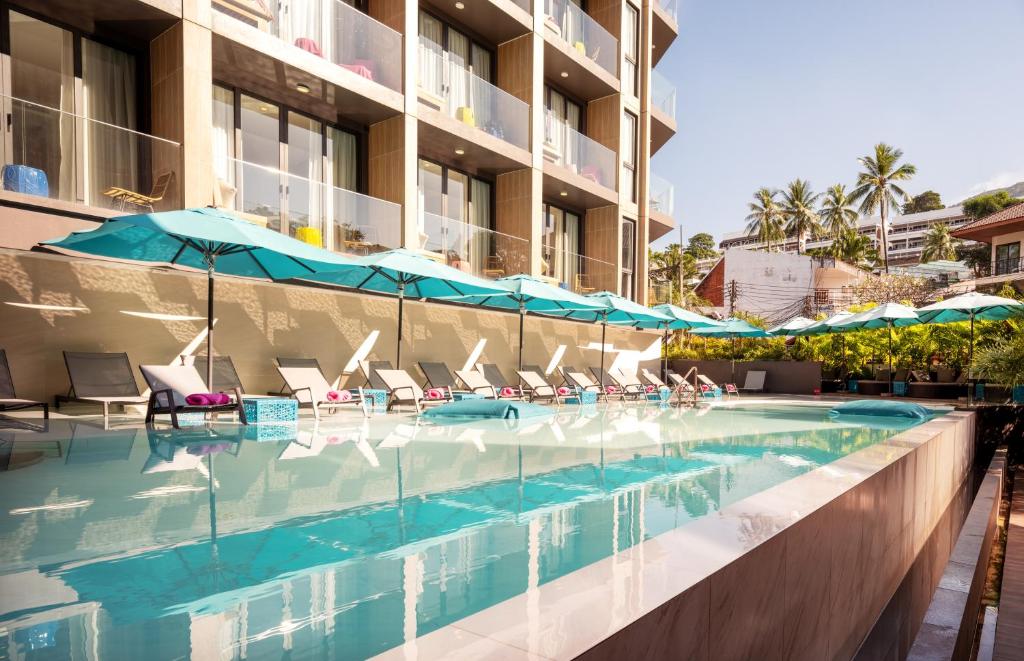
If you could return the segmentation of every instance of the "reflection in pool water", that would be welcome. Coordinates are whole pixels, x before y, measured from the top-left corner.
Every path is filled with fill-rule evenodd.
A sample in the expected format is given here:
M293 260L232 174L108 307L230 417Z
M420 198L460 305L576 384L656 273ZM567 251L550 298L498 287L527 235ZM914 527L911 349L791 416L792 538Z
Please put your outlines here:
M4 503L0 525L0 656L15 658L364 658L381 652L885 438L913 424L885 419L829 420L825 408L775 405L689 410L615 406L566 411L547 419L443 425L420 423L410 416L336 417L315 425L213 425L181 430L101 429L88 422L53 421L47 431L0 430L0 489Z

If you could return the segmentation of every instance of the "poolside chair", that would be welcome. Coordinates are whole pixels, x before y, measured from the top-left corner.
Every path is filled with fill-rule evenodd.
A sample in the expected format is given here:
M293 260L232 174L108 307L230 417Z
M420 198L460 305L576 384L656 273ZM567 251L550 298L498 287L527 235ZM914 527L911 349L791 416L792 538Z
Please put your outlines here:
M367 401L361 387L355 389L355 394L348 390L344 391L350 393L351 399L341 400L341 391L327 381L320 369L313 367L283 367L279 365L278 370L295 399L301 404L308 404L313 408L314 416L319 421L321 408L328 408L332 414L338 407L345 405L359 405L365 418L370 414Z
M762 371L751 370L746 373L745 378L744 386L738 389L741 392L757 392L761 393L765 392L766 372Z
M524 364L522 368L523 371L533 372L542 377L546 379L546 374L544 370L540 366L532 364Z
M496 399L503 398L499 389L495 386L484 376L482 372L475 370L456 370L455 375L466 387L471 392L477 394L482 394L485 398ZM515 396L506 395L504 398L513 398L522 399L521 394L520 395L518 390Z
M700 383L699 384L700 393L702 398L714 398L720 395L727 396L729 395L726 389L717 384L704 374L697 374L697 378Z
M453 399L453 393L457 390L457 386L454 376L446 364L442 362L419 362L418 365L426 380L423 388L433 388L441 390L445 393L448 400Z
M44 420L49 418L49 407L47 403L17 397L5 350L0 349L0 412L21 410L38 407L42 408Z
M358 361L358 365L364 376L365 382L371 389L388 391L386 383L375 373L379 370L390 370L394 369L390 361Z
M276 360L277 367L315 367L323 376L323 371L317 359L315 358L291 358L278 356ZM291 392L288 388L286 383L282 383L281 388L276 392L268 392L267 394L273 396L290 396ZM336 381L332 386L336 387L339 383Z
M385 369L378 369L375 374L385 386L389 393L387 410L391 410L396 405L403 403L412 403L415 407L418 414L422 412L425 406L447 403L445 399L431 400L426 398L426 393L405 370Z
M530 402L540 399L552 401L559 407L562 403L563 395L560 395L557 387L547 382L539 372L527 370L517 370L517 374L526 385L529 390L528 398Z
M677 393L681 395L695 395L698 390L693 384L685 380L684 377L670 370L668 373L669 380L673 383L676 388Z
M508 379L495 364L482 364L477 367L484 375L488 382L492 384L500 392L509 388L517 392L520 397L525 397L524 390L518 381L514 382Z
M127 353L108 353L63 351L63 355L70 383L70 388L67 395L57 395L54 399L55 408L59 409L61 403L74 402L102 403L104 421L108 421L110 404L146 404L150 399L140 394ZM203 389L195 392L204 392L208 390L204 385Z
M597 393L598 398L606 398L606 394L598 384L594 382L582 372L569 370L564 373L571 386L577 388L581 391L589 391Z
M622 399L630 398L637 399L641 397L646 400L646 388L636 376L627 375L620 370L609 370L606 373L612 384L618 389Z
M214 356L213 375L213 391L222 390L230 391L236 388L242 392L244 398L267 398L282 395L254 395L247 392L242 383L230 356ZM197 355L193 356L182 356L182 364L190 364L194 366L203 374L206 368L206 355Z
M237 413L241 424L247 424L240 390L236 389L228 396L232 399L227 404L205 405L189 405L186 400L189 395L210 392L205 381L194 366L174 365L140 365L140 370L151 391L148 401L145 423L150 426L156 414L169 414L174 428L179 428L178 416L183 413Z
M674 389L663 381L655 374L646 368L642 368L640 374L643 381L659 390L666 389L670 391L672 395L681 396L683 389L678 383ZM680 382L685 385L685 380ZM692 385L689 390L692 391Z

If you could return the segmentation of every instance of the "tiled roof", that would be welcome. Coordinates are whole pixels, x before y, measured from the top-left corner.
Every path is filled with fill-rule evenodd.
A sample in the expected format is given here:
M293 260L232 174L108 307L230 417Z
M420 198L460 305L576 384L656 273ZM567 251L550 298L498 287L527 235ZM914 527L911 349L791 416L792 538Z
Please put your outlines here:
M956 233L968 232L982 228L991 225L1019 219L1024 221L1024 203L1020 203L1006 208L998 212L994 213L975 221L956 230Z

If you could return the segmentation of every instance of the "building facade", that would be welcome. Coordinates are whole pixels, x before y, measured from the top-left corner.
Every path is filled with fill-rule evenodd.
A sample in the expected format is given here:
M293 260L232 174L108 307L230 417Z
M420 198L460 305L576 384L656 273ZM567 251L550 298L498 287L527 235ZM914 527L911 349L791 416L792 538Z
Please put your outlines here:
M82 1L69 12L66 3L27 0L2 4L2 94L6 113L0 247L22 249L121 213L212 205L233 210L248 220L338 252L357 255L397 247L407 247L486 278L526 272L582 293L606 289L646 302L647 244L672 229L673 187L650 172L650 158L676 131L674 88L654 67L678 33L674 1L590 0L469 0L454 2L399 0L134 0Z
M920 263L924 237L934 225L945 224L953 230L967 225L971 219L964 214L962 204L938 210L898 216L890 221L888 253L890 266L906 266ZM753 250L764 249L764 244L756 237L744 231L726 234L720 244L722 250L739 247ZM881 220L877 217L860 218L858 225L858 233L871 237L876 248L880 249ZM808 239L806 249L827 248L833 243L831 238ZM783 252L797 253L797 237L788 237L782 248Z
M981 268L973 283L978 289L996 291L1005 285L1011 285L1018 291L1024 291L1024 258L1021 253L1021 248L1024 241L1024 204L1017 204L962 227L953 234L958 238L988 244L991 250L989 263Z

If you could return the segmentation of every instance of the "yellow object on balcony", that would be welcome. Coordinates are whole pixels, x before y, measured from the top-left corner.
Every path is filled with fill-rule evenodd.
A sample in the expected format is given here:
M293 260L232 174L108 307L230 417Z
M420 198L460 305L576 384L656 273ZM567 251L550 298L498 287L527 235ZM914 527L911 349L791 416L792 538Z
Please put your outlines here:
M585 44L581 41L577 41L574 43L574 47L582 56L586 57L586 48Z
M469 107L463 106L457 108L456 114L456 118L469 126L474 127L476 126L475 121L475 115L473 109Z
M296 229L295 238L311 245L318 247L322 247L322 236L319 229L311 227L301 227Z

